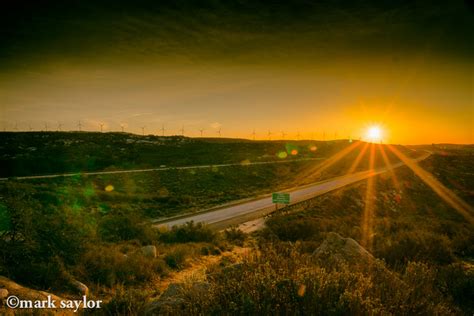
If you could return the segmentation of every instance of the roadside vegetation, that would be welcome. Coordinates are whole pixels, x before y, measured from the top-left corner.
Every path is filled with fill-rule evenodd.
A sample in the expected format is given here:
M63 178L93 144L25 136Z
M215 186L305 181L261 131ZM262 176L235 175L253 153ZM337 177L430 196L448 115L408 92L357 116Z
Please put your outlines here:
M376 177L372 247L367 249L374 258L370 266L328 257L323 260L316 258L315 253L333 232L362 244L361 220L365 205L366 182L360 183L326 195L282 209L267 220L265 229L250 237L235 227L219 233L204 225L193 223L167 230L153 228L149 219L197 211L232 201L345 174L360 151L362 146L322 173L303 173L319 164L318 160L284 164L248 165L247 161L292 159L291 152L297 147L302 156L324 157L351 144L346 141L319 145L315 153L308 148L309 143L261 142L228 142L213 140L203 147L203 142L177 137L168 139L169 157L182 155L183 146L196 156L198 148L204 156L214 156L208 149L229 152L212 161L218 163L242 161L240 166L191 170L173 170L145 173L29 180L10 180L0 182L0 274L23 285L72 297L79 295L75 280L89 286L91 298L105 299L106 304L101 312L111 315L142 315L164 291L156 286L170 276L191 267L194 262L231 251L235 247L250 247L252 251L240 262L228 261L224 255L220 262L208 268L205 284L197 287L190 283L180 292L180 302L161 306L170 314L306 314L310 313L345 314L472 314L474 310L474 229L465 219L444 203L406 167L396 169L396 185L389 173ZM436 150L434 155L421 164L472 206L473 203L473 166L472 151L465 149ZM83 141L88 133L47 133L64 151L64 135ZM31 166L35 163L15 152L15 158L7 157L16 169L27 163ZM146 138L120 134L125 140L130 137L140 144L139 140L160 140L155 136ZM356 171L368 169L367 152ZM146 143L142 146L154 146L152 152L161 152L163 145ZM68 150L64 155L72 160L58 166L75 165ZM210 163L203 160L176 161L180 163ZM114 135L100 135L100 145ZM383 166L383 159L378 154L375 167ZM82 153L92 153L89 142ZM137 163L128 167L157 166ZM288 153L286 158L277 158L279 152ZM157 157L150 153L147 162ZM406 150L416 156L420 151ZM40 162L37 170L45 171ZM106 149L100 155L111 154Z
M373 242L369 251L371 260L365 260L357 250L352 258L347 252L336 253L328 252L318 256L319 249L325 247L329 235L335 233L362 243L362 221L365 204L366 182L283 209L266 221L267 227L254 236L258 242L254 252L237 265L221 265L210 268L208 276L209 288L205 293L191 288L182 295L186 302L168 307L172 314L219 314L229 310L231 314L294 314L298 315L313 314L349 315L383 314L404 315L420 314L441 315L471 315L474 311L474 227L453 209L448 206L408 168L403 167L395 171L399 187L394 185L393 179L387 176L380 176L376 178ZM451 157L435 154L423 163L425 168L442 175L445 168L449 169L442 181L459 195L472 202L472 174L464 172L473 168L472 156L462 153L451 152ZM458 162L446 167L446 160Z

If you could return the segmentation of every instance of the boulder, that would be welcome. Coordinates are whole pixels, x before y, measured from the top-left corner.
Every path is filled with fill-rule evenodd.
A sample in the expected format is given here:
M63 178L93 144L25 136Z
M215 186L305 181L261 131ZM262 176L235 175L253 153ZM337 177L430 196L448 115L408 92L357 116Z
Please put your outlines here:
M363 264L372 263L375 259L370 253L353 239L351 238L344 238L338 234L333 232L328 233L325 241L313 252L312 257L317 260L321 260L325 261L329 259L335 259L338 261L345 261L349 263L358 263Z
M53 294L24 287L9 279L0 275L0 288L6 289L8 295L13 295L17 296L22 299L29 300L46 300L49 295L53 300L60 301L64 299Z
M157 256L157 250L156 246L152 245L148 245L140 248L141 253L146 257L152 258L156 258Z
M1 301L7 298L9 293L7 289L1 288L0 289L0 301Z

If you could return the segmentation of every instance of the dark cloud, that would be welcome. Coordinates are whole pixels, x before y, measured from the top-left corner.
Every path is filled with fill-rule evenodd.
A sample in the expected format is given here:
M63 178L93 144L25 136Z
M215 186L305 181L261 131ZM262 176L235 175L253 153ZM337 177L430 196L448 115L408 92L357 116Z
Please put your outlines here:
M95 61L138 62L145 60L167 61L177 59L208 62L279 63L303 62L310 63L328 59L389 54L395 59L427 50L432 54L457 59L470 59L472 55L473 14L463 1L354 1L349 4L345 1L256 1L250 0L234 1L220 0L190 1L102 1L75 0L65 1L20 1L4 4L2 12L0 54L0 67L28 65L54 60L89 62Z

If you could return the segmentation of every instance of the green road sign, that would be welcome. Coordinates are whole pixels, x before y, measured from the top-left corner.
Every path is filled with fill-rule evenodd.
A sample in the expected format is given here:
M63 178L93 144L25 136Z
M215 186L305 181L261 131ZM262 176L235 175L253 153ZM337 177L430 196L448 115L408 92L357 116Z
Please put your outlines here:
M290 194L288 193L272 193L272 202L274 203L289 204L290 202Z

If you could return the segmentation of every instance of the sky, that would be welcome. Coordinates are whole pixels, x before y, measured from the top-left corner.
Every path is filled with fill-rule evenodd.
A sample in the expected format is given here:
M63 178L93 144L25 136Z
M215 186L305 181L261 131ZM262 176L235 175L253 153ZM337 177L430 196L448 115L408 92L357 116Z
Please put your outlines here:
M350 5L345 1L256 1L247 0L111 1L72 0L68 1L7 1L3 6L0 24L0 127L5 130L54 130L77 130L80 121L82 130L98 131L102 123L104 131L121 131L151 134L181 134L183 128L185 136L209 136L238 137L259 139L300 138L330 139L337 138L364 138L371 125L381 126L384 142L408 144L435 143L474 143L473 64L473 40L474 20L473 8L463 1L353 1Z

